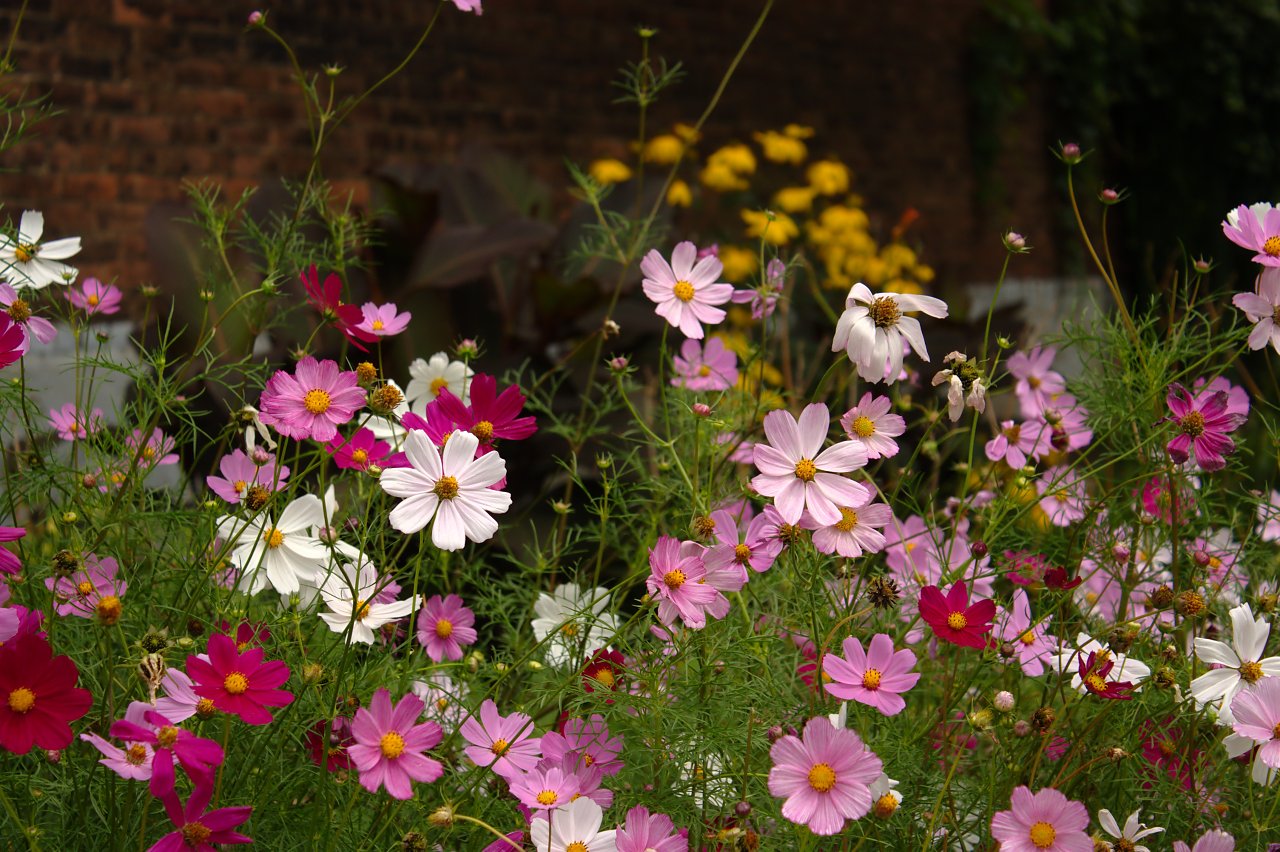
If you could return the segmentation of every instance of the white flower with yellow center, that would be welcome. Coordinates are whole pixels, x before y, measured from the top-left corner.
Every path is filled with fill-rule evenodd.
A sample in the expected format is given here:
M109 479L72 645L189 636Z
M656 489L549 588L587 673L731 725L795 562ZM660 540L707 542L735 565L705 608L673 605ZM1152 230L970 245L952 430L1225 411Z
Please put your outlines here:
M319 613L319 617L335 632L344 633L350 628L349 642L372 644L375 638L375 630L390 622L406 617L412 612L417 602L413 599L379 603L373 600L388 584L372 564L366 562L357 567L350 564L344 565L326 580L320 592L328 611Z
M15 288L41 289L53 283L70 283L79 274L77 269L59 261L72 257L82 249L80 237L67 238L41 243L45 220L41 211L23 211L16 238L0 235L0 279L6 280Z
M269 586L285 596L298 592L303 581L312 581L325 567L329 558L329 549L311 533L310 528L323 524L323 509L320 499L313 495L303 495L290 503L275 522L266 512L248 521L234 516L222 516L217 523L217 536L229 542L231 547L230 560L241 573L239 588L244 593L253 594Z
M451 360L445 352L436 352L428 361L418 357L409 366L411 380L405 392L405 398L416 412L434 400L444 389L448 390L462 401L464 405L469 403L468 385L473 372L464 362ZM420 407L418 401L423 403Z
M534 605L536 616L532 622L532 629L536 640L543 644L546 662L553 667L579 666L591 651L606 646L618 629L617 621L613 615L605 611L609 604L609 593L605 588L581 589L576 583L559 584L552 594L540 593Z
M600 831L604 810L588 796L580 796L564 806L548 812L546 820L540 816L530 822L530 838L537 852L616 852L616 829Z
M904 338L923 360L928 361L929 357L919 321L905 314L909 312L921 312L936 318L948 316L948 307L942 300L928 296L891 293L873 294L865 284L855 283L847 296L845 310L837 322L831 352L845 351L862 378L870 382L895 382L902 372Z
M1280 657L1263 657L1270 630L1270 622L1262 618L1255 619L1248 604L1243 604L1228 611L1232 621L1232 644L1198 637L1194 641L1196 656L1203 662L1222 666L1191 681L1190 690L1198 706L1221 701L1218 707L1229 708L1232 700L1240 690L1251 686L1266 677L1280 676Z
M1122 828L1109 810L1104 808L1098 811L1098 821L1104 831L1117 841L1111 843L1111 848L1115 850L1128 850L1128 852L1150 852L1149 846L1136 843L1145 837L1163 832L1165 828L1159 827L1148 828L1139 821L1140 809L1130 814Z

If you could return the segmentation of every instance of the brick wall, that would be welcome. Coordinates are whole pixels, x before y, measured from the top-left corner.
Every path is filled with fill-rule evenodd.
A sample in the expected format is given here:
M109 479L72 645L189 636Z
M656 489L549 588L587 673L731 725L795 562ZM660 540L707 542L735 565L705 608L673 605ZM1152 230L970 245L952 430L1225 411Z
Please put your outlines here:
M153 203L180 198L182 180L211 177L235 188L279 176L301 178L310 155L301 102L281 50L261 33L245 33L243 25L252 3L226 0L32 0L15 51L19 82L51 93L62 113L1 162L0 197L10 215L28 206L44 209L51 234L83 236L82 269L130 286L151 277L141 223ZM1008 191L999 209L978 208L968 146L964 60L966 36L982 0L897 0L887 3L780 0L706 130L711 144L794 121L815 127L814 154L835 154L855 168L856 189L891 222L906 205L923 213L916 231L943 280L958 283L992 278L1000 264L999 232L1014 225L1038 248L1019 272L1039 276L1057 271L1047 212L1054 203L1040 117L1033 108L999 164ZM398 78L364 104L330 145L323 164L329 178L359 190L372 170L389 161L440 158L467 141L483 141L518 157L561 186L565 156L581 161L619 147L635 133L633 109L612 103L615 68L636 53L635 24L659 27L654 52L684 63L689 76L654 109L652 127L696 119L754 18L755 0L490 0L481 19L446 7L424 53ZM435 9L430 0L281 0L269 7L271 23L290 39L307 71L338 62L344 91L353 91L380 75L407 50ZM0 29L7 34L16 2L0 12Z

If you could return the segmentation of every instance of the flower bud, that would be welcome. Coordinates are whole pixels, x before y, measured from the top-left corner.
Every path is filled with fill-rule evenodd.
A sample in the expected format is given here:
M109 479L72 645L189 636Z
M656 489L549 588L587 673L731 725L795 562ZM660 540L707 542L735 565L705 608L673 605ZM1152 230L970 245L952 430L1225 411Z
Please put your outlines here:
M1212 269L1212 261L1199 258L1193 262L1193 269L1199 274L1206 274Z
M367 361L359 363L356 367L356 372L359 384L363 387L368 387L378 378L378 371L375 365Z
M1019 737L1027 737L1031 732L1031 725L1025 720L1018 720L1014 722L1013 729L1014 734Z
M615 373L623 373L629 368L629 359L625 356L616 356L608 361L609 368Z
M1013 253L1024 253L1029 250L1024 236L1017 232L1013 231L1009 231L1002 236L1002 241L1006 249Z
M1121 193L1112 188L1104 188L1099 193L1099 200L1105 205L1109 206L1118 203L1121 199Z
M265 21L265 16L263 12L259 10L254 10L249 15L247 21L248 26L254 27L263 26Z
M428 816L428 821L430 825L437 827L449 827L453 825L455 812L452 806L445 804L439 807Z
M693 414L698 417L703 418L709 417L712 412L712 410L709 405L700 402L693 404L692 409Z
M1062 145L1060 151L1060 159L1065 163L1069 165L1074 165L1079 163L1083 157L1080 146L1077 143L1069 142Z
M738 818L745 818L750 815L752 811L752 807L750 803L744 800L745 801L740 801L735 804L734 811Z
M1014 696L1010 692L1002 690L994 695L993 703L997 710L1004 712L1009 712L1014 708L1015 704Z
M785 735L783 728L779 725L773 725L766 731L766 736L770 743L775 743Z
M479 344L474 339L466 338L459 342L455 348L455 353L460 359L469 360L476 358L479 354Z
M1204 614L1207 609L1206 603L1202 595L1193 590L1187 590L1177 595L1175 606L1177 612L1187 618L1196 618Z
M970 546L970 551L974 558L981 559L987 556L989 551L985 542L981 540L974 540Z

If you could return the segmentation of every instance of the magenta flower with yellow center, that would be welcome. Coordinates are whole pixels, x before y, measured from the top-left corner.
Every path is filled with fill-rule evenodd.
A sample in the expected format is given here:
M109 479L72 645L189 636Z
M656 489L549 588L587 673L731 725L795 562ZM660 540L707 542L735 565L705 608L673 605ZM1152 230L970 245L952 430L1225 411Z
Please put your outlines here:
M289 680L290 670L282 660L264 661L264 648L252 646L240 654L233 639L223 634L216 634L209 640L207 661L195 655L188 655L186 668L193 681L193 690L197 695L212 700L217 709L239 716L246 723L252 725L269 724L274 718L267 708L288 706L294 699L293 693L278 688Z
M438 779L444 772L440 762L426 756L425 752L439 744L443 738L442 728L434 721L418 722L424 708L423 700L413 693L404 695L393 707L387 689L381 687L373 695L367 708L359 708L351 724L352 743L347 746L347 755L358 771L361 785L371 793L385 786L389 796L403 801L412 797L412 782L429 783Z
M344 371L332 360L319 361L309 356L299 361L294 374L278 370L269 380L259 402L260 420L288 437L328 442L338 434L337 427L348 422L365 403L365 391L359 387L359 380L355 371Z

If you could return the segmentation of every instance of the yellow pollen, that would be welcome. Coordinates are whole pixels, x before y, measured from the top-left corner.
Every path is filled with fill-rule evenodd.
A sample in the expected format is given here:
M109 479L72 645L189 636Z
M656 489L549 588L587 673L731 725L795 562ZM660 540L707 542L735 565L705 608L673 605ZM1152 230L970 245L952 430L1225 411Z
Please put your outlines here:
M107 625L113 625L117 623L122 613L122 604L120 598L114 595L109 595L100 599L95 608L96 613L102 622Z
M917 542L912 541L905 544L905 549L908 554L912 553L918 546Z
M491 746L491 750L494 755L501 757L509 749L510 745L505 739L499 739L494 741Z
M707 365L704 364L699 367L697 372L700 377L706 377L710 376L711 372L711 368Z
M1046 822L1037 822L1031 826L1029 833L1029 837L1033 845L1039 848L1048 849L1054 845L1056 837L1056 832L1053 826Z
M73 420L67 427L69 432L76 434L80 432L81 428L80 424L78 422Z
M441 499L452 499L456 497L459 491L459 487L456 478L449 476L445 476L437 481L433 489L434 493Z
M37 252L37 246L29 243L19 243L15 250L15 258L20 263L26 263L32 260Z
M8 697L8 706L14 712L24 714L31 710L35 703L35 695L32 690L25 687L21 687L11 691Z
M438 699L435 703L438 710L442 712L448 708L450 703L448 699L443 697Z
M359 449L352 452L352 460L355 464L363 466L367 464L369 460L368 452L362 449Z
M494 433L494 427L493 423L487 420L481 420L474 424L471 429L472 434L482 443L486 443L492 440Z
M1203 435L1205 431L1206 423L1204 415L1198 411L1191 411L1181 418L1179 425L1181 431L1185 434L1193 438Z
M835 527L838 531L845 532L850 532L858 525L858 515L856 511L846 507L840 507L841 516L841 520L836 523Z
M1034 632L1030 630L1028 630L1020 636L1020 641L1025 645L1032 645L1036 640Z
M134 743L125 751L125 758L128 763L135 766L141 765L146 759L146 747L139 743Z
M598 682L609 689L613 689L616 683L616 679L612 670L607 667L601 667L592 673L591 677Z
M1260 664L1255 661L1246 661L1241 664L1239 668L1240 675L1243 680L1250 684L1255 683L1263 677L1264 673Z
M161 748L171 748L177 742L179 730L173 726L164 726L156 730L157 746Z
M555 791L549 790L543 790L537 794L536 799L538 803L547 806L553 806L558 800L558 795Z
M263 538L268 547L272 549L278 548L283 544L284 538L284 534L279 528L273 527L264 533Z
M94 307L98 306L100 302L99 295L93 294L87 297L86 301L89 306Z
M144 459L149 460L154 459L156 455L156 452L154 448L150 446L147 446L143 449L142 456Z
M870 317L877 328L885 328L895 326L901 316L901 311L897 303L893 298L885 296L875 298L868 309Z
M1064 490L1059 490L1054 493L1053 496L1058 502L1063 503L1067 502L1069 498L1068 493Z
M963 613L957 612L951 612L947 618L947 626L953 630L962 630L966 628L968 624L967 618Z
M1273 739L1280 739L1280 723L1277 723L1273 729L1272 734Z
M243 480L237 480L233 482L233 489L237 495L241 495L247 487L247 483Z
M595 759L592 755L588 754L584 754L582 757L585 766L589 767L593 765L595 761Z
M212 699L206 698L201 698L196 705L196 714L202 718L208 718L212 716L216 709Z
M1107 687L1106 682L1102 677L1096 674L1088 674L1083 679L1088 688L1095 693L1101 693L1106 692Z
M568 622L561 627L559 632L563 635L571 637L576 636L578 632L578 625L573 622Z
M434 630L437 637L443 639L449 638L453 632L453 625L448 619L441 619L437 620Z
M737 544L734 549L734 553L735 561L744 564L748 562L752 554L751 549L747 544Z
M378 319L373 321L372 325L372 329L376 331L383 330L384 326L384 322L380 319Z
M876 817L883 819L889 818L896 810L898 806L898 800L892 795L887 793L878 798L873 807L873 811Z
M875 433L875 426L873 421L864 415L860 415L852 422L852 431L858 437L864 439L871 436Z
M813 461L807 458L801 458L795 465L795 476L805 482L813 481L816 475L817 470Z
M242 673L233 671L224 678L224 688L229 695L240 695L247 691L249 685L247 677Z
M24 299L14 299L10 304L7 312L14 321L20 323L24 323L31 318L31 312L29 304Z
M446 389L448 384L448 380L442 377L437 377L430 382L430 391L432 395L438 397L444 389Z
M94 587L92 583L86 580L81 582L77 585L77 594L83 597L92 594L94 591Z
M1216 569L1221 568L1222 564L1222 560L1216 556L1210 556L1208 562L1209 567Z
M664 578L665 585L671 590L677 590L686 582L687 578L684 572L678 569L674 569L665 573Z
M827 792L835 785L836 779L836 775L832 768L826 763L817 763L811 769L808 774L808 780L811 788L818 792L823 793Z
M1263 252L1269 256L1274 257L1280 257L1280 236L1273 236L1267 238L1263 245ZM21 255L18 259L21 260Z
M318 415L327 411L331 403L331 399L329 395L326 391L317 388L309 391L305 394L303 401L305 409L310 413L314 415Z
M1028 385L1033 389L1037 389L1041 386L1042 382L1041 378L1037 376L1033 375L1027 378Z
M685 303L689 302L694 298L695 292L694 287L688 281L680 280L673 285L673 293L678 300Z
M566 846L565 852L591 852L588 846L581 841L575 841Z
M866 670L862 678L862 683L863 687L869 690L874 690L878 689L881 681L881 672L873 668Z
M368 617L370 613L370 603L361 599L357 599L355 609L357 620L362 621Z
M389 731L383 734L378 745L383 756L389 759L396 759L405 751L405 742L403 737L397 732L393 731Z
M185 824L181 829L181 834L187 847L193 849L206 845L213 832L211 829L199 822L193 822Z

